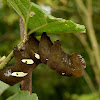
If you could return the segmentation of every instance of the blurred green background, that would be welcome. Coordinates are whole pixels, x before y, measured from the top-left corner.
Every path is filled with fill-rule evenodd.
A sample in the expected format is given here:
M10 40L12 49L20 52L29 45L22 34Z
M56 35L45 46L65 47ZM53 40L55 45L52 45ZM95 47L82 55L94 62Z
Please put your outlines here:
M54 71L50 69L45 65L44 64L40 64L33 72L33 89L32 89L35 94L36 92L40 100L90 100L99 100L100 98L100 47L100 0L31 0L34 2L38 4L45 9L51 12L52 15L59 18L60 17L65 19L72 20L77 23L85 25L87 30L85 34L79 33L75 33L67 34L55 35L57 34L50 35L50 37L53 42L56 40L60 40L62 44L62 47L65 52L69 54L76 52L82 55L85 59L87 68L85 70L84 74L81 78L65 77L59 75ZM0 55L1 57L5 55L6 56L10 53L14 46L18 44L20 41L19 17L19 16L8 3L7 0L0 0ZM17 84L9 88L0 96L0 100L4 100L10 96L14 94L19 90L19 85L21 84ZM11 60L10 65L14 63L15 62Z

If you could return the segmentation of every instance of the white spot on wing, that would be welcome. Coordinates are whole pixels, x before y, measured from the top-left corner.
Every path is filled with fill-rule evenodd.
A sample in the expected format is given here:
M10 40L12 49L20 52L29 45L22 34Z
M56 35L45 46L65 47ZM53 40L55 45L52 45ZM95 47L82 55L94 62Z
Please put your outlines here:
M62 74L63 75L65 75L64 71Z
M7 70L4 74L6 76L10 76L11 74L11 69Z
M62 58L62 62L67 62L67 59L66 58Z
M48 60L47 58L46 60Z
M36 53L35 52L35 57L38 59L40 59L40 55Z
M33 64L35 62L31 59L22 59L22 62L28 64Z
M29 73L19 72L14 72L10 75L17 77L23 77L27 75Z

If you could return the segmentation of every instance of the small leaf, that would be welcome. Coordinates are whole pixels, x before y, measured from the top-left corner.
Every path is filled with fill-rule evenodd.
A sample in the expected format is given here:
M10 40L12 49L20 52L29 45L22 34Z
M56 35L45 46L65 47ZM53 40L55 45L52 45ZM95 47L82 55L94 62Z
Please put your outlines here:
M85 32L85 27L86 26L77 24L70 20L66 20L61 18L56 18L50 15L49 12L46 11L39 6L31 2L28 1L30 0L8 0L9 2L19 15L23 18L25 25L26 29L29 28L30 30L29 34L27 35L29 35L34 32L36 32L36 35L40 35L44 32L48 33L46 34L51 34L55 33L59 34L64 33L82 32Z
M1 81L0 82L0 95L7 89L10 87L9 85Z
M20 90L19 92L12 96L7 99L8 100L38 100L38 98L36 94L34 93L33 92L31 96L28 91L22 91Z
M7 0L15 10L23 19L24 21L24 19L27 15L27 14L30 4L29 0Z

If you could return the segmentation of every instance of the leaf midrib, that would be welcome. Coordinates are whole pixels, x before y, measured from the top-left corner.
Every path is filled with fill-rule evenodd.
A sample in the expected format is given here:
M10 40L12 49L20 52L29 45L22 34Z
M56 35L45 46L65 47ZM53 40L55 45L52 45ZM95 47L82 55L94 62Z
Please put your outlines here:
M52 22L44 24L32 30L27 34L30 35L34 32L46 26L47 25L58 23L64 22L62 21L55 21L57 22ZM66 22L66 21L65 20L65 22Z

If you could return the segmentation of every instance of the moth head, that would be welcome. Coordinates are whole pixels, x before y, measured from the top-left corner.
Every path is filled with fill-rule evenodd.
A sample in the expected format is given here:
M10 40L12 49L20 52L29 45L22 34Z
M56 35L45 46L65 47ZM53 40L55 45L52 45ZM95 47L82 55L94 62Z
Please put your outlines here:
M83 73L83 71L86 67L86 64L84 58L82 58L82 56L76 53L73 53L72 55L73 69L73 76L76 77L81 77Z

